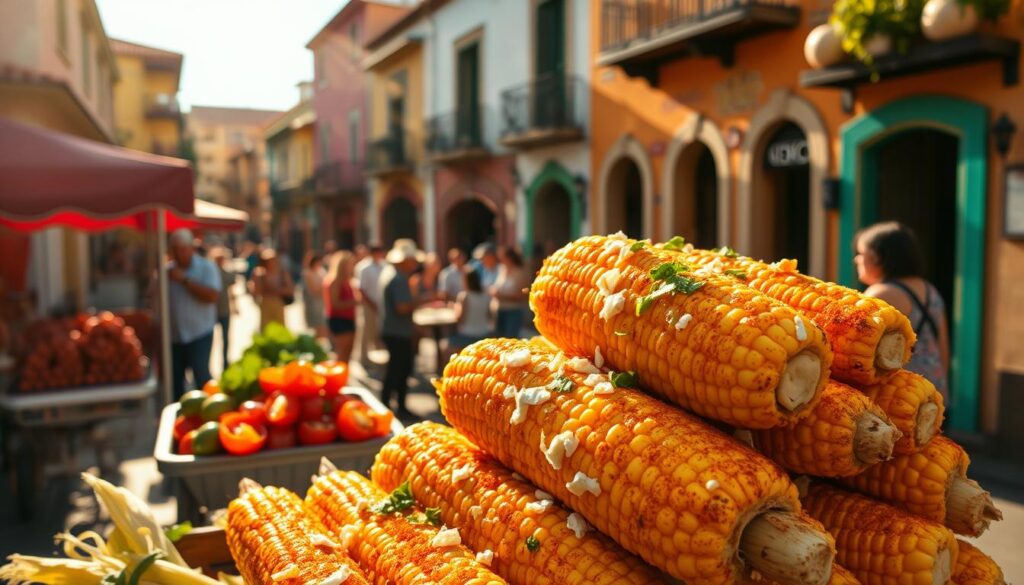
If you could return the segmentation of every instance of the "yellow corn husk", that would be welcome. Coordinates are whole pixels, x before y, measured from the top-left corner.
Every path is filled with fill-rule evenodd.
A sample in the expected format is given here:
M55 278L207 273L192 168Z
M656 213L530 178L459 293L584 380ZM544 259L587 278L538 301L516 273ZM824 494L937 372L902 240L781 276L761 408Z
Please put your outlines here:
M389 495L360 474L350 471L336 471L316 478L308 491L305 504L312 514L323 521L326 526L347 548L350 554L366 572L369 579L378 585L418 585L424 583L435 583L439 585L499 585L507 582L477 561L474 554L462 545L436 547L431 543L440 530L428 524L414 524L400 513L378 514L371 509Z
M791 427L752 431L754 447L791 472L826 477L838 477L855 475L871 465L889 459L900 433L889 421L882 410L865 395L842 383L830 381L823 392L822 397L807 416L798 421Z
M974 546L963 540L958 538L959 554L951 582L955 585L1005 585L1004 577L1001 569L990 557Z
M916 585L928 585L948 582L957 559L957 544L953 533L944 526L866 497L824 484L816 483L811 485L803 499L806 512L821 522L836 539L837 560L865 585L883 585L908 583Z
M742 428L772 428L792 423L812 407L828 378L831 351L821 330L789 307L754 290L730 276L682 273L704 284L693 293L673 292L657 299L637 317L639 299L663 285L652 280L651 270L679 259L679 254L650 247L631 252L634 241L623 237L588 236L575 241L546 259L531 289L530 300L539 332L570 355L595 355L598 347L609 367L621 371L636 371L643 387L697 414Z
M238 497L228 504L226 536L230 551L242 576L252 585L296 585L321 582L349 573L344 585L368 585L363 572L341 547L327 536L326 528L315 518L306 514L302 501L291 491L275 487L261 487L250 483Z
M444 524L458 528L465 542L474 550L493 554L491 568L514 585L530 585L544 583L550 585L638 585L664 583L662 575L599 532L589 530L579 537L568 525L570 511L555 503L544 504L537 498L537 488L499 463L452 428L425 421L408 427L380 450L372 468L373 481L386 490L394 489L407 480L418 502L426 506L439 508ZM538 550L530 551L525 540L532 535L537 539Z
M883 381L873 385L861 387L862 392L872 399L882 409L902 433L902 437L895 446L894 452L902 454L916 452L929 442L933 436L939 433L944 415L943 398L932 383L918 374L905 370L900 370Z
M989 494L965 475L970 460L966 452L953 441L943 436L936 436L920 452L900 455L891 460L868 468L858 475L840 480L845 484L854 489L936 522L944 524L959 534L978 536L987 529L991 521L1001 519L1001 513L995 507Z
M884 301L867 296L853 289L798 273L795 260L784 260L771 264L745 257L688 247L679 253L681 258L695 266L705 266L712 270L738 270L746 274L745 282L753 288L798 310L824 330L834 354L831 374L833 378L852 384L873 384L882 380L909 360L916 336L907 317ZM880 344L886 334L891 334L885 343Z
M607 375L581 375L564 356L545 345L501 339L476 342L450 361L438 386L441 408L447 420L472 441L583 516L590 524L651 564L692 585L732 582L749 570L736 549L740 539L767 510L799 511L796 488L780 468L749 448L679 410L632 389L612 389ZM806 571L820 571L820 583L826 582L831 563L828 539L814 528L799 529L798 533L813 533L821 562ZM563 439L576 442L570 449L559 449ZM743 557L756 564L762 559L754 553Z

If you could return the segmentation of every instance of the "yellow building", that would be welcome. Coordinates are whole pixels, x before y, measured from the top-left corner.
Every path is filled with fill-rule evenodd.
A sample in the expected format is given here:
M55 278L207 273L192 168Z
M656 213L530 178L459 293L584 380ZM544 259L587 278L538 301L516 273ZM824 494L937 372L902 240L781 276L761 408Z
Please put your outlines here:
M120 78L114 89L115 121L118 142L126 147L171 156L179 156L181 143L181 116L177 97L183 58L182 54L120 40L112 39L111 46L115 55Z
M322 243L315 241L320 218L314 172L315 124L316 116L311 103L312 87L309 82L300 83L300 100L296 105L273 121L266 127L265 136L273 210L272 231L279 251L287 253L295 261L300 261L306 250L319 247Z

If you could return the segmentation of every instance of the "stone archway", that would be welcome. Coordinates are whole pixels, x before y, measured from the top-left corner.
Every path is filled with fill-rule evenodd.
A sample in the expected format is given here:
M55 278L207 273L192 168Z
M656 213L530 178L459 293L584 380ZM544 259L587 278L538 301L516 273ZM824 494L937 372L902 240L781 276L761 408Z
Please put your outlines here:
M545 242L553 240L562 240L561 245L580 236L580 225L584 212L579 189L574 178L565 167L555 161L549 161L525 190L526 210L526 234L523 247L524 254L528 257L538 257L538 249L542 251L540 258L544 257Z
M808 195L809 223L808 238L809 266L801 267L801 271L819 277L825 278L827 249L826 234L826 216L823 201L824 181L829 174L830 154L827 129L819 113L809 102L785 89L779 89L772 93L767 102L752 117L742 145L738 179L737 213L738 217L738 230L735 247L742 253L750 253L754 239L753 231L757 225L755 198L755 191L763 185L766 179L762 163L767 140L787 121L800 127L807 139L809 175Z
M642 238L653 238L655 229L654 222L654 177L652 163L642 145L630 135L624 135L606 152L602 165L598 182L598 204L596 208L596 224L598 233L607 233L618 229L611 229L613 223L610 219L610 206L617 203L622 204L624 195L622 188L624 181L622 174L627 168L627 164L635 165L640 184L640 200L642 207Z
M698 114L679 127L673 137L666 153L662 185L662 207L659 212L662 217L662 231L663 239L676 234L679 228L676 224L676 193L679 188L676 170L681 158L688 149L696 145L704 145L713 157L717 180L717 235L718 245L728 245L732 240L731 203L731 176L728 150L720 130L714 122L702 115Z

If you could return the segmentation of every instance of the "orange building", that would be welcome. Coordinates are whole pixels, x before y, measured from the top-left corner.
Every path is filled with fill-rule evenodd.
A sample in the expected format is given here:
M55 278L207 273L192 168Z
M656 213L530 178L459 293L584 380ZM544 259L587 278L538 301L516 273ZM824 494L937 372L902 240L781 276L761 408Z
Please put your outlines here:
M807 0L696 0L593 0L592 172L591 219L597 233L623 229L631 235L664 239L679 233L700 245L731 245L743 253L765 258L796 257L804 272L855 285L851 241L857 229L881 219L898 219L915 228L928 259L927 276L945 296L951 327L952 355L950 416L954 429L1012 434L1024 420L998 404L1024 394L1024 349L1013 341L1024 334L1024 317L1009 309L1024 302L1024 289L1016 278L1024 264L1024 245L1012 235L1024 212L1005 215L1003 209L1024 209L1024 171L1012 174L1012 166L1024 162L1024 140L1009 128L1024 125L1024 91L1018 84L1024 7L1016 1L1010 14L968 36L937 42L919 41L905 54L877 58L878 82L863 65L847 62L813 71L804 59L803 43L813 27L827 20L832 3Z

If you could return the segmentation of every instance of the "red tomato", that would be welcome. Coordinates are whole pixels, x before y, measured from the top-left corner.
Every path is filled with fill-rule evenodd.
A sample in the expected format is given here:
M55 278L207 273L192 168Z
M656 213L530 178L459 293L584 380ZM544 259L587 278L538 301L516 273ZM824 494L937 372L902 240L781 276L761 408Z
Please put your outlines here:
M330 443L337 437L337 429L335 424L327 415L318 420L305 420L300 423L298 427L298 439L300 444L305 445L314 445Z
M329 396L338 394L347 383L349 375L348 366L346 362L339 362L331 360L317 364L314 368L314 372L321 376L325 379L324 389Z
M268 438L266 446L269 450L277 449L290 448L296 446L296 433L294 428L290 427L270 427L268 433Z
M267 418L266 407L264 403L259 401L249 400L242 403L238 408L238 412L247 414L251 419L254 422L261 425L267 425Z
M331 403L326 397L320 395L316 396L301 399L301 407L300 420L306 421L309 420L318 420L325 415L330 414Z
M388 434L393 415L390 411L382 414L375 411L360 400L350 400L344 403L337 416L338 435L345 441L361 441Z
M183 416L179 415L174 422L173 431L173 436L175 441L180 441L191 431L196 429L204 423L203 419L199 415L187 416Z
M268 433L265 426L252 422L251 416L246 413L234 412L227 413L221 417L219 428L219 437L222 445L227 452L234 455L248 455L258 452L267 443Z
M272 396L266 407L267 422L272 426L281 427L291 427L299 420L300 410L300 404L298 400L288 395L282 393L278 393Z
M178 442L178 448L177 450L178 454L187 455L193 455L193 440L196 434L195 429L185 434Z
M283 378L284 386L281 390L290 395L302 398L317 395L325 385L326 381L325 377L316 373L313 366L307 362L292 362L284 366Z
M202 389L205 394L210 395L221 393L221 390L219 385L219 381L215 379L212 379L205 383Z

